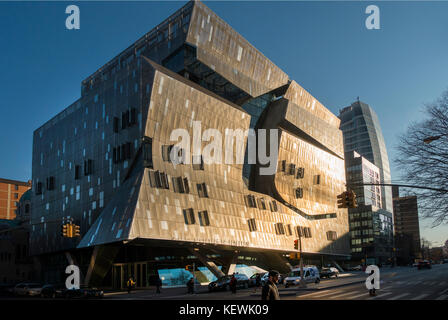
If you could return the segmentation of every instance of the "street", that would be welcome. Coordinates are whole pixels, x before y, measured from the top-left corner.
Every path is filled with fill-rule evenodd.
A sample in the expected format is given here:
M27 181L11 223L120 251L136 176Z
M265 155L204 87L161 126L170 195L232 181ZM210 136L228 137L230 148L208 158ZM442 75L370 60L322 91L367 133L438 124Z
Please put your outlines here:
M417 268L406 267L384 268L380 269L381 275L380 287L375 297L370 297L364 283L367 275L361 272L352 272L348 276L323 280L318 284L308 284L307 288L286 287L279 285L280 296L282 300L448 300L448 264L433 265L431 269L416 270ZM236 294L226 291L209 293L204 288L196 294L186 294L186 288L169 289L162 289L162 294L156 294L154 290L137 290L129 294L121 292L106 293L104 299L132 300L137 299L157 299L161 300L170 299L182 300L186 299L193 300L261 300L261 287L255 293L253 288L238 290Z

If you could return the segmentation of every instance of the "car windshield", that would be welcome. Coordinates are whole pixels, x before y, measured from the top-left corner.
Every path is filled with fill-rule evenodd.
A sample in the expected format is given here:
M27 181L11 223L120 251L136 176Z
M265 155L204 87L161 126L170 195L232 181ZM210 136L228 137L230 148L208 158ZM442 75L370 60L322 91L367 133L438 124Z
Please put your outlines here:
M289 277L300 277L300 271L293 271L289 273Z

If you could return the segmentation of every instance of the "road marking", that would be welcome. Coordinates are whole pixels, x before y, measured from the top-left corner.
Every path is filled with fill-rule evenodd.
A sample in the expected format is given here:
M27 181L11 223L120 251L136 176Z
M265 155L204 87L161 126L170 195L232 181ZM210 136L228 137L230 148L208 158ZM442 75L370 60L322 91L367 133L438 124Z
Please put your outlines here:
M347 298L345 299L354 299L362 296L366 296L366 294L369 294L365 292L354 296L345 297Z
M444 299L448 298L448 295L444 294L445 295L442 295L435 299L436 300L446 300Z
M381 298L388 295L392 294L392 292L388 292L386 293L380 294L380 295L369 298L367 299L369 300L374 299Z
M425 297L429 295L430 294L422 294L418 296L411 299L409 300L421 300Z
M390 300L397 300L410 294L408 293L404 293L403 294L387 299Z
M334 292L327 290L326 291L318 292L311 293L300 295L297 297L310 296L319 295L320 293L320 296L324 296L331 294L334 294ZM323 295L322 294L323 292Z
M353 295L353 292L347 292L349 293L339 294L335 296L329 297L331 299L337 299L337 298L349 295Z

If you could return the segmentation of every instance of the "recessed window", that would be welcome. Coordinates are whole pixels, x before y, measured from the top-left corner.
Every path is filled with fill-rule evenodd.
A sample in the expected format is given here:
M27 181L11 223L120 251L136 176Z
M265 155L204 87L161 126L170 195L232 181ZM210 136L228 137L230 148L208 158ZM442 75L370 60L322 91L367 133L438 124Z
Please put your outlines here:
M87 176L91 175L93 172L93 160L89 159L84 161L84 175Z
M203 226L209 226L210 224L209 218L208 211L199 211L198 213L200 225Z
M36 187L35 194L37 195L41 195L42 193L42 182L38 182L36 183Z
M320 175L315 175L313 179L313 183L317 185L318 184L320 184L321 178L320 180Z
M198 155L200 156L194 156L192 157L193 169L196 170L204 170L204 163L202 155Z
M296 168L295 164L290 163L292 164L289 165L289 169L288 174L291 175L295 175L295 168Z
M169 189L169 183L167 174L163 172L150 170L149 172L149 176L150 186L152 187L165 189Z
M247 195L245 199L246 201L246 205L249 207L255 208L257 207L255 199L256 198L252 195Z
M184 209L183 212L185 224L189 225L194 224L195 224L195 221L194 210L191 208L187 209Z
M266 204L264 198L258 198L258 208L263 209L261 210L266 210Z
M303 198L303 188L296 188L295 193L296 198Z
M189 193L189 185L188 178L177 177L173 177L172 179L174 191L180 193Z
M202 184L197 184L197 188L199 196L200 197L208 197L207 187L205 183L200 183Z
M303 179L304 177L304 168L302 167L301 167L297 168L296 180L297 179Z
M284 228L283 223L276 223L275 226L275 230L277 235L281 235L285 234L285 232Z
M152 151L152 139L148 137L145 136L143 139L142 147L143 151L143 155L144 167L149 168L153 168Z
M250 233L251 232L257 231L257 228L255 219L251 218L253 219L248 219L247 221L248 223Z
M280 170L281 172L285 172L286 170L286 160L282 160L280 163Z
M292 229L291 224L287 224L289 225L286 225L286 234L289 236L293 235L292 234Z
M46 178L46 184L47 190L54 190L55 186L55 177L51 176L51 177Z
M272 200L274 201L270 201L270 210L273 212L277 212L278 210L277 204L276 201Z
M75 180L80 179L81 173L81 166L79 165L75 165Z

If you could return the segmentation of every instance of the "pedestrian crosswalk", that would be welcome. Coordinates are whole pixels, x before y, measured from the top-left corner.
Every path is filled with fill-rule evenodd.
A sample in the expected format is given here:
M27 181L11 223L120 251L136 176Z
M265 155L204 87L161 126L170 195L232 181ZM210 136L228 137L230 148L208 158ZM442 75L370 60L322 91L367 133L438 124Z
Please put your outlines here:
M297 299L310 300L308 299L317 300L448 300L448 293L439 292L434 293L417 291L413 292L403 292L398 290L394 291L387 290L378 290L376 296L370 296L366 289L359 290L359 289L347 291L347 289L341 288L337 290L327 290L320 292L306 293L297 295Z

